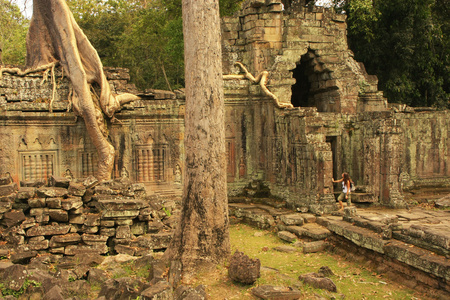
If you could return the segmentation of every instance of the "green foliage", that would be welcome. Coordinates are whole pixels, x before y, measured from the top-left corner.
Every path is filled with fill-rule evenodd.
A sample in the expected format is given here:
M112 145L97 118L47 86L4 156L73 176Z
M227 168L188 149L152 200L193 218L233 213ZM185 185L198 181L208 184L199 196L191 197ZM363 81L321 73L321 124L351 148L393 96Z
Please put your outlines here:
M449 9L444 0L348 0L342 5L337 5L336 9L348 15L348 38L350 48L354 51L356 59L364 63L369 73L378 75L379 80L379 87L384 93L390 102L404 103L413 106L433 106L444 108L449 106L450 83L449 38Z
M29 24L29 21L22 15L18 6L10 1L4 0L0 0L0 63L7 64L24 64L26 55L26 36Z

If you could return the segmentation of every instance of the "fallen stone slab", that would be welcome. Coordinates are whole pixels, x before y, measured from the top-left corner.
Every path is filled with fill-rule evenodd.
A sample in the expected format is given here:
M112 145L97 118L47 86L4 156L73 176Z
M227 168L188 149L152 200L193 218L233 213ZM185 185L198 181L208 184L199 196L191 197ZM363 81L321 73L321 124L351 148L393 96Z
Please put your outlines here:
M295 288L289 287L284 287L267 285L263 285L252 289L252 294L262 299L273 300L275 299L290 300L300 299L302 295L301 291Z
M288 231L279 231L277 234L277 236L281 239L290 243L292 243L296 241L297 240L297 236L294 234Z
M19 224L25 220L26 218L25 214L20 210L21 211L17 211L13 210L15 211L9 211L5 213L4 212L2 223L7 227L11 227Z
M16 183L9 183L11 184L4 185L0 185L0 196L5 196L9 195L18 191L18 188Z
M447 250L450 250L450 236L449 227L444 225L438 224L429 224L425 225L413 225L408 228L405 233L413 237L415 237L434 245L441 247Z
M299 236L300 237L307 237L311 238L315 240L322 240L327 238L332 233L328 229L316 223L307 223L302 226L288 226L286 229L291 232Z
M145 300L162 299L174 299L173 294L173 289L171 285L166 281L160 281L158 282L152 286L144 290L140 295L139 299Z
M329 278L328 278L316 273L309 273L307 274L301 275L299 276L299 280L303 281L304 283L312 286L315 288L323 289L327 290L331 292L337 292L337 288L334 282Z
M289 253L296 252L297 250L298 249L292 246L284 245L280 246L278 246L273 249L280 252Z
M326 241L320 240L321 241L307 242L303 243L302 248L303 246L303 253L314 253L324 251L329 245Z
M68 193L67 189L59 187L41 187L36 190L37 197L42 197L53 198L58 197L64 197L68 195Z

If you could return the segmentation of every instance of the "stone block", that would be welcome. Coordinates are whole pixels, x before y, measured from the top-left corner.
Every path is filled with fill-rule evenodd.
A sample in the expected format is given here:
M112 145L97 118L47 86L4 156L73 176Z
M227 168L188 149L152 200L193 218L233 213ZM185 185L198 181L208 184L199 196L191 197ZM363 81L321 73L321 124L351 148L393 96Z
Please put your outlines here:
M119 244L114 246L114 250L119 254L126 254L132 256L134 256L136 251L134 247L123 245L122 245Z
M292 243L296 241L297 240L297 236L294 234L288 231L279 231L277 234L279 238L290 243Z
M261 265L259 259L250 259L248 256L241 252L236 251L231 258L230 263L228 270L228 275L231 280L234 281L245 284L253 284L260 276L260 267Z
M28 204L30 208L44 208L46 206L46 202L45 198L31 198L33 199L28 199Z
M290 287L276 286L265 285L261 285L252 289L252 294L259 298L264 299L275 299L292 300L301 299L302 295L301 291L295 288Z
M18 225L24 221L26 220L25 213L24 215L23 211L9 211L4 213L2 222L4 226L9 227L7 228Z
M62 198L47 198L46 201L46 206L49 208L57 209L62 207L61 204L61 202Z
M70 182L68 189L68 194L71 195L79 197L83 197L84 196L86 192L86 188L83 184L79 183L76 183L72 181L73 182Z
M105 254L108 252L108 248L106 244L102 245L91 245L93 246L85 245L70 245L65 247L64 254L70 256L88 254Z
M18 189L17 184L13 182L14 183L12 183L5 185L0 185L0 196L5 196L9 195L18 191Z
M91 234L97 233L99 231L99 227L97 226L90 226L82 225L82 226L80 231L84 233Z
M304 243L303 246L303 253L312 253L324 251L328 245L328 243L322 240L319 241L309 242Z
M299 226L303 225L304 221L304 220L301 214L289 214L287 215L282 215L280 218L283 223L288 226L294 225Z
M73 197L74 196L65 199L61 199L61 205L62 209L67 210L74 210L79 208L83 206L83 202L81 197Z
M131 219L119 219L115 220L115 225L118 226L129 226L133 225L133 220Z
M36 192L38 197L51 198L60 197L64 197L68 195L68 193L67 189L59 187L39 187Z
M18 189L17 196L17 200L21 201L23 200L27 200L34 197L36 193L36 188L34 187L21 187Z
M131 232L130 226L124 225L126 226L118 226L116 229L116 238L121 239L128 239L130 238L132 233Z
M172 239L173 233L171 232L161 232L159 233L142 235L142 236L137 237L135 241L134 240L134 245L140 247L149 249L154 250L159 250L166 249L169 245Z
M61 187L67 189L69 186L71 180L65 177L56 176L52 175L49 179L49 185L53 187Z
M172 286L166 281L162 280L163 281L158 281L157 283L143 291L140 296L140 299L144 300L159 299L174 299Z
M146 227L146 223L144 222L138 222L131 225L131 233L134 235L143 235L145 232Z
M84 224L86 219L86 215L82 214L78 214L76 215L70 214L69 217L69 223L71 224L75 224L82 225Z
M43 239L44 240L29 241L28 244L29 249L32 250L36 251L41 250L45 250L49 248L49 240Z
M94 245L98 243L105 244L106 244L107 240L108 240L108 236L104 235L85 234L84 234L81 237L83 242L88 245Z
M111 237L114 237L116 234L116 229L113 227L109 227L107 228L104 227L100 228L100 235Z
M36 226L31 228L27 230L26 234L28 237L39 236L47 236L60 235L64 235L68 233L70 229L70 225L47 225L45 226Z
M63 247L72 244L78 244L82 240L80 235L77 233L67 233L69 234L59 235L54 235L50 240L50 247L53 248Z
M69 218L68 216L68 212L64 210L60 209L49 209L48 213L51 220L58 222L68 222Z
M100 214L94 214L90 213L85 215L85 220L84 225L89 226L99 226L101 224L100 219Z
M5 213L11 210L12 206L12 203L10 202L0 202L0 215ZM0 218L1 220L1 216Z

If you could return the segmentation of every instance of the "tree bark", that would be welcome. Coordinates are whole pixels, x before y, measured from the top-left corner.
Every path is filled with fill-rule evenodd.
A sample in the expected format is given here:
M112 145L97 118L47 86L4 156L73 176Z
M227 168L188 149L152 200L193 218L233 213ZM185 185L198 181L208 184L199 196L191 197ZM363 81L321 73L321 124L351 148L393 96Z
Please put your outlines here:
M64 0L33 0L33 13L27 38L27 68L33 69L46 64L59 61L73 84L73 108L85 121L87 131L98 153L98 169L97 178L101 181L110 179L114 161L114 148L107 140L106 131L103 127L104 120L103 113L111 118L116 110L120 109L121 104L137 99L138 97L129 94L119 95L113 95L103 71L103 66L97 53L74 19L72 14ZM92 83L97 83L101 89L99 101L94 101L91 95L90 88Z
M221 36L218 0L182 0L185 53L186 103L185 126L185 149L186 157L182 209L182 214L171 245L165 255L172 260L181 261L184 276L201 267L216 265L229 257L230 253L228 208L226 174L226 164L223 85L222 73Z

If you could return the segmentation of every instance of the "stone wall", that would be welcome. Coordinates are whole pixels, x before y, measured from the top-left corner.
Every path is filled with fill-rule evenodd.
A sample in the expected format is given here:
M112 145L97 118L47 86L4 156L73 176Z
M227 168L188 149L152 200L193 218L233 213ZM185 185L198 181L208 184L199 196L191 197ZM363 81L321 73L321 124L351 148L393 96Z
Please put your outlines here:
M53 254L73 256L82 253L112 254L121 253L132 255L141 255L150 251L165 250L168 246L176 223L172 214L178 210L174 201L160 198L156 195L146 195L145 187L141 184L131 184L127 178L99 184L95 177L89 177L82 181L60 177L51 176L49 186L40 181L29 182L27 186L19 187L8 177L0 178L0 238L5 243L0 243L0 255L6 257L10 255L13 262L24 262L41 253L49 252Z

